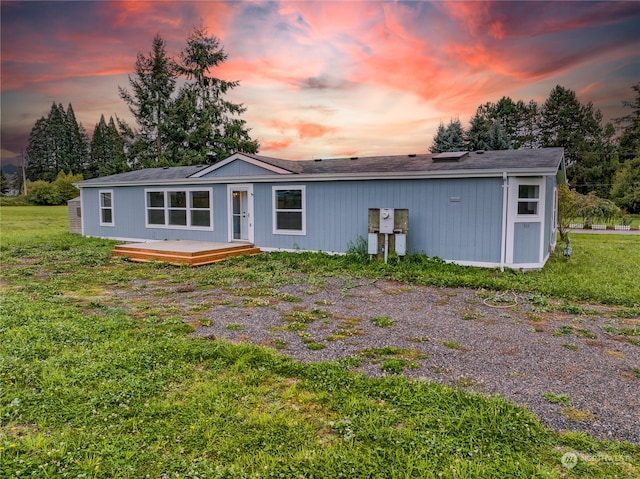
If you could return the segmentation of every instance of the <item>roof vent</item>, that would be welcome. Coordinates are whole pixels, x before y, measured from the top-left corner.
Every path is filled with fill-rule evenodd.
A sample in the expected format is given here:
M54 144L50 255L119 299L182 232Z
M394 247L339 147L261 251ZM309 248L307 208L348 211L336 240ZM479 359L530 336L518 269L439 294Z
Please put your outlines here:
M476 150L475 153L478 154L484 154L485 152L485 150Z
M464 157L468 156L469 152L465 151L458 151L456 152L443 152L432 156L432 161L437 162L457 162L461 161Z
M169 169L169 166L164 166L162 167L164 170Z
M355 156L350 157L351 160L356 160L360 158L356 156Z
M414 154L408 154L408 157L412 157L410 158L416 157L416 156L415 152Z
M316 162L319 162L323 160L321 158L317 158L313 160Z

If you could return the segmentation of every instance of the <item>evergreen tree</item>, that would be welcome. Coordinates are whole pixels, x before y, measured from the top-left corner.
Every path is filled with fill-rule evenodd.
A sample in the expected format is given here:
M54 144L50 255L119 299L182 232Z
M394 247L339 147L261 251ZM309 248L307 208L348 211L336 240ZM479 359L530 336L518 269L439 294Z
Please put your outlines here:
M85 173L85 178L92 178L98 176L105 176L126 171L127 167L126 158L124 148L124 141L112 117L111 116L108 125L103 114L98 122L95 127L91 143L90 166Z
M491 124L489 131L489 141L487 149L492 150L505 150L510 148L511 141L509 136L505 130L502 124L499 120L494 120Z
M445 127L442 121L439 125L432 144L429 149L431 153L436 153L458 151L462 151L466 150L465 132L459 119L458 118L450 120L449 124Z
M489 150L490 138L490 131L492 122L486 111L488 103L480 106L470 121L469 129L466 136L467 146L467 150ZM445 127L441 124L443 131Z
M212 163L236 152L257 153L259 144L250 138L246 122L238 117L247 110L243 105L229 101L224 97L240 82L222 80L213 76L211 70L221 65L228 57L215 36L209 36L204 28L200 27L193 30L187 39L186 46L180 54L180 60L177 67L178 73L186 78L186 83L180 91L173 105L172 123L175 136L173 140L174 151L173 156L175 161L194 163Z
M0 195L4 195L8 192L9 188L9 181L2 170L0 170Z
M601 198L608 196L613 175L618 167L618 161L613 140L614 129L611 125L602 126L602 116L599 110L594 109L593 104L582 105L573 91L557 85L551 92L543 107L541 115L540 132L542 147L564 147L567 164L567 174L570 183L581 195L595 190Z
M82 125L77 122L72 105L69 103L66 113L66 132L68 136L69 154L67 158L67 163L62 169L66 171L70 171L78 173L84 172L88 165L89 155L89 143L86 131Z
M120 97L126 102L138 125L139 129L136 133L137 146L129 151L136 156L131 158L131 162L143 166L155 166L166 162L166 154L168 147L168 138L171 127L168 122L172 99L176 82L175 66L173 60L167 55L165 42L159 34L153 38L152 49L148 56L139 53L135 65L135 77L129 77L132 93L119 86Z
M61 170L81 172L85 165L87 156L87 143L85 130L77 122L71 105L66 113L63 106L54 102L47 117L41 117L35 124L31 131L26 149L27 157L27 177L31 180L53 181Z
M615 119L616 124L620 126L622 130L622 134L619 141L619 153L620 161L624 162L635 157L640 147L640 81L631 87L636 93L635 98L631 101L624 101L622 102L625 107L631 108L631 112L625 116Z

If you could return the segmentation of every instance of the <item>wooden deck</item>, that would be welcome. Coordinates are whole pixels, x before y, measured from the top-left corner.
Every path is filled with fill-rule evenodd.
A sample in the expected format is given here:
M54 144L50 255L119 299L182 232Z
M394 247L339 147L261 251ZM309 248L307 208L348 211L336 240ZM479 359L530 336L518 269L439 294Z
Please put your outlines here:
M128 257L131 261L139 262L160 261L175 265L199 266L218 262L232 256L257 254L262 251L252 244L244 243L220 243L196 241L176 240L178 241L153 241L141 243L134 243L119 245L112 250L112 256Z

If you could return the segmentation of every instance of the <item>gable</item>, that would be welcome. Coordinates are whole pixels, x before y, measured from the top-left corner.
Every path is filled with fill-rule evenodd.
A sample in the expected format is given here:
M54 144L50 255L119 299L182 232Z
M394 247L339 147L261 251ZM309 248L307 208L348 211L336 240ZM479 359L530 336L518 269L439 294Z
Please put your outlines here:
M277 166L268 162L263 161L259 158L240 153L236 153L222 161L200 171L191 177L196 178L231 177L254 176L259 176L279 174L292 174L292 171Z
M278 173L259 165L249 163L240 159L236 159L220 167L207 172L203 172L197 176L201 178L224 177L260 176L265 175L273 175Z

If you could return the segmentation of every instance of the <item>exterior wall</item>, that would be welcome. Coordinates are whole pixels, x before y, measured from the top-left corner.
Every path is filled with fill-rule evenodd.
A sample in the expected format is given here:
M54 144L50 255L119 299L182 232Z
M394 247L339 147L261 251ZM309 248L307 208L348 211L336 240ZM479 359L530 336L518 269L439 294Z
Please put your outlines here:
M557 238L557 230L556 225L557 217L554 208L557 208L557 180L555 176L550 176L546 178L545 218L544 222L545 256L551 254L555 248Z
M81 202L80 198L75 198L68 201L68 211L69 231L72 233L82 234L82 219Z
M145 187L140 186L130 187L113 187L113 226L100 226L99 209L99 188L82 188L83 221L84 235L112 238L126 240L173 240L177 239L203 241L224 242L228 241L227 232L226 185L202 185L202 188L213 188L213 231L165 228L157 227L149 228L145 227ZM193 188L193 185L172 185L171 189Z
M212 177L236 177L245 176L249 177L254 176L273 175L273 172L259 166L240 160L235 160L230 163L210 172L207 174L202 176L203 178Z
M334 252L346 252L350 242L354 242L360 237L367 238L368 208L405 208L409 210L408 252L437 256L443 259L472 262L484 262L498 264L500 260L502 204L502 178L478 178L474 179L388 180L328 182L306 182L306 235L274 235L272 231L272 183L258 183L254 185L255 199L255 244L263 248L308 250ZM295 182L285 184L295 186Z
M360 237L367 239L368 208L405 208L409 210L409 229L407 249L409 253L422 253L448 260L499 264L500 258L502 203L502 181L499 177L473 179L389 180L291 183L254 183L254 211L255 245L262 248L343 252ZM227 184L202 185L213 190L213 231L192 231L184 229L156 228L145 228L145 187L113 187L114 226L99 226L98 188L82 188L84 235L130 240L143 239L152 240L177 239L227 242L229 237ZM306 235L273 234L273 185L304 185L306 189Z

